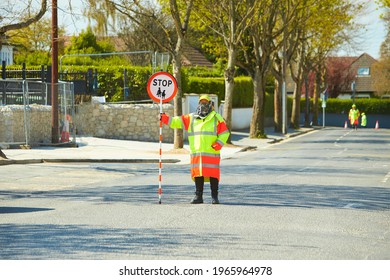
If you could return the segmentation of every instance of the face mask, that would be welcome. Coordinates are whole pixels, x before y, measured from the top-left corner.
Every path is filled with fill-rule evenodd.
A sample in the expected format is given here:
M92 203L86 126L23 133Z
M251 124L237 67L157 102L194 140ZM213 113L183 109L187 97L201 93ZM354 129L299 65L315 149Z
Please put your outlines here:
M199 117L202 118L206 117L211 111L212 107L211 104L211 102L207 103L200 103L197 108L197 110L196 112Z

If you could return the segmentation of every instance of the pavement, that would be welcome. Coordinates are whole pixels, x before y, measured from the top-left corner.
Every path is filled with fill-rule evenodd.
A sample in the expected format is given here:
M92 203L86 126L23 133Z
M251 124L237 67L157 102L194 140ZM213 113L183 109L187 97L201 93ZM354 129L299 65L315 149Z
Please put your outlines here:
M160 147L158 142L150 142L126 140L108 139L86 136L76 137L76 145L60 145L34 146L30 148L9 148L5 145L1 146L4 153L8 159L0 158L0 165L17 164L26 164L50 162L101 162L124 163L134 163L138 162L149 163L159 162L159 151ZM225 145L221 152L221 159L232 157L236 153L252 149L261 149L289 138L314 130L314 128L309 128L289 129L286 134L276 133L273 128L265 128L267 139L253 139L249 138L249 129L232 132L232 144ZM190 159L189 154L189 145L185 141L183 149L174 149L172 143L162 143L162 152L161 159L163 163L173 163L188 164Z

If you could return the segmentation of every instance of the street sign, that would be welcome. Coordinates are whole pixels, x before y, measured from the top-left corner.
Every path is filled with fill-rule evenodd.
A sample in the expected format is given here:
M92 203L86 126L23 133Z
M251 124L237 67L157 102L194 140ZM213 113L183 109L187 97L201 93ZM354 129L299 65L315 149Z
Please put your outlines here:
M161 102L165 103L168 102L174 98L178 90L177 83L176 79L170 74L166 72L157 72L150 77L147 84L147 91L149 96L153 101L157 102Z

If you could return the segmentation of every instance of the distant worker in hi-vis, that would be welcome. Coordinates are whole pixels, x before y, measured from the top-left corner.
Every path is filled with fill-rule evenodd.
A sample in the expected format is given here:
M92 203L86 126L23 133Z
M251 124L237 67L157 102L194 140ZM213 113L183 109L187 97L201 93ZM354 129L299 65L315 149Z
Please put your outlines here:
M348 118L349 118L351 126L356 130L357 130L357 125L358 127L359 121L360 113L358 109L357 109L355 104L353 104L351 109L350 109Z
M197 109L195 113L173 117L168 116L165 113L161 114L161 121L172 128L183 129L188 132L188 139L190 148L191 166L191 176L195 183L195 196L190 203L197 204L203 203L204 182L210 182L212 204L219 204L218 192L220 177L220 151L227 141L229 137L230 133L226 124L222 116L214 111L213 104L208 95L201 95L199 101Z
M367 117L365 113L366 112L362 112L361 117L361 125L362 127L366 127L367 123Z

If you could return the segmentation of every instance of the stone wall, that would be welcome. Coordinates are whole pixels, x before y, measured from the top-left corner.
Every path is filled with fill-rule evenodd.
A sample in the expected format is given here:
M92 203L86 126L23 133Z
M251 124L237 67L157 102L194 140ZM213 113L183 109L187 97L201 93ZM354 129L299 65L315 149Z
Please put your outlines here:
M7 143L26 143L26 137L25 130L30 131L27 139L29 143L51 143L51 107L42 105L31 105L28 110L24 113L24 106L20 105L8 105L0 107L0 142ZM24 122L26 118L28 122Z
M159 104L104 104L94 101L91 103L84 103L77 106L75 116L73 122L76 128L77 136L90 136L113 139L159 142ZM24 106L18 105L0 106L0 143L26 143L25 130L25 121ZM28 141L30 145L42 143L51 143L51 106L35 105L30 105L29 110L27 112L27 127L30 131ZM173 130L164 125L163 128L163 142L168 143L173 143ZM163 111L170 115L173 115L173 105L169 104L163 104Z
M152 142L159 141L159 104L114 104L100 103L94 101L90 103L85 103L78 105L76 112L75 119L76 128L79 135L88 135L98 137L114 139L128 140L147 141ZM163 141L167 143L173 143L173 130L164 125L163 128ZM163 111L170 115L173 115L173 105L169 104L163 104Z

